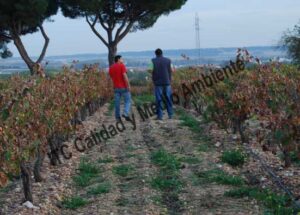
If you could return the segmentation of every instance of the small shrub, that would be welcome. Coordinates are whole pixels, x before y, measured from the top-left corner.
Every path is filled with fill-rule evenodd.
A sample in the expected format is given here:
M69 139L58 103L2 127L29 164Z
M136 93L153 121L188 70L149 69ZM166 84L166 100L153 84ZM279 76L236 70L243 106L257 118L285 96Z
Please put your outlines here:
M230 151L226 151L223 153L221 158L222 162L227 163L232 166L234 167L238 166L242 166L245 162L245 156L241 151L237 150L234 150Z

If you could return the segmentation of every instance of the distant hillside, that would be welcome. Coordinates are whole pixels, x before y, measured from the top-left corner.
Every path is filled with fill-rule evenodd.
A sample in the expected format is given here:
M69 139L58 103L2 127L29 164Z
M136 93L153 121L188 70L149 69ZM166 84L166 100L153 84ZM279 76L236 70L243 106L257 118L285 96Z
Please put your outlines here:
M90 64L99 63L101 68L107 68L107 54L77 54L79 55L55 56L50 56L46 57L43 63L48 62L47 69L60 69L64 65L70 65L75 60L80 61L75 66L79 68L86 64ZM233 47L234 48L209 48L200 50L201 57L200 64L214 64L219 65L229 61L231 59L235 58L237 48ZM180 49L176 50L165 50L164 52L167 57L171 58L176 66L181 66L194 65L199 63L198 56L198 50L194 49ZM126 61L126 65L131 68L140 68L142 69L147 67L149 62L154 56L154 51L141 51L137 52L122 52L120 53ZM259 57L263 62L273 58L277 58L286 59L286 52L273 46L264 46L262 47L246 47L253 56ZM0 60L0 73L8 73L27 70L27 67L20 57ZM182 55L188 56L189 60L182 57Z

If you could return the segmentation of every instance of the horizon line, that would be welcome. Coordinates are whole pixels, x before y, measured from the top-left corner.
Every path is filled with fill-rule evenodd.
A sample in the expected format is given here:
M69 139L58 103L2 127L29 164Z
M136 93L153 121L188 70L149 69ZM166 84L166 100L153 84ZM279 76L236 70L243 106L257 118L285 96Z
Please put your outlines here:
M246 46L240 47L236 46L228 47L216 47L204 48L200 48L200 50L215 49L230 49L237 48L235 49L242 48L256 48L271 47L280 49L281 48L277 45L255 45L253 46ZM61 54L45 56L44 60L45 59L48 57L63 57L70 56L87 55L108 55L108 52L96 53L89 52L91 53L86 52L88 53L66 54ZM142 50L138 51L125 51L117 52L121 54L124 53L130 53L149 52L154 52L154 50ZM165 49L164 52L182 50L190 50L188 51L194 50L198 50L195 48L180 48L178 49ZM2 60L4 61L10 59L22 58L21 57L21 56L14 57L13 55L13 57L5 59L0 59L0 61ZM38 58L38 56L29 56L32 58Z

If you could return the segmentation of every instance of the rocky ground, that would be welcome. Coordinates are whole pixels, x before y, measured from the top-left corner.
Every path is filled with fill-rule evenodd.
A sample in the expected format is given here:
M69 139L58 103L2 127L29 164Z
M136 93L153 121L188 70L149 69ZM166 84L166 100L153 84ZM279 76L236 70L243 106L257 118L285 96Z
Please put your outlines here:
M27 214L100 215L111 215L126 214L130 215L141 214L149 215L170 214L262 214L265 209L262 203L248 197L236 198L225 196L224 193L251 181L249 177L258 179L256 186L267 186L270 182L254 161L249 159L243 168L234 168L219 161L223 150L237 146L226 142L233 142L235 138L224 133L212 125L204 125L199 121L200 126L193 126L194 121L190 122L186 115L179 113L172 120L155 121L153 116L150 120L143 121L133 107L136 125L124 121L125 130L110 139L104 144L98 144L80 154L74 147L74 138L68 142L69 150L72 154L72 158L68 160L63 160L63 164L56 167L50 166L47 158L44 164L43 172L46 182L34 183L33 188L35 209L30 209L22 205L22 191L20 182L13 183L0 193L1 214L23 215ZM101 128L102 125L115 125L115 121L108 104L93 116L88 118L76 136L88 136L92 130ZM255 163L255 173L251 171Z

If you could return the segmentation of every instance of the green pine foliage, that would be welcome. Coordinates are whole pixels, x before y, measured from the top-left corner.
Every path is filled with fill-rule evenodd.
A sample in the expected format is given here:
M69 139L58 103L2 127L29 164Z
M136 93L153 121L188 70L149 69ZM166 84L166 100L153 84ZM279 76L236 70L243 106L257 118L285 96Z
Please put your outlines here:
M283 34L282 41L281 40L282 45L286 47L289 55L293 60L294 63L299 64L300 64L300 23L296 25L295 25L293 30L289 30Z

